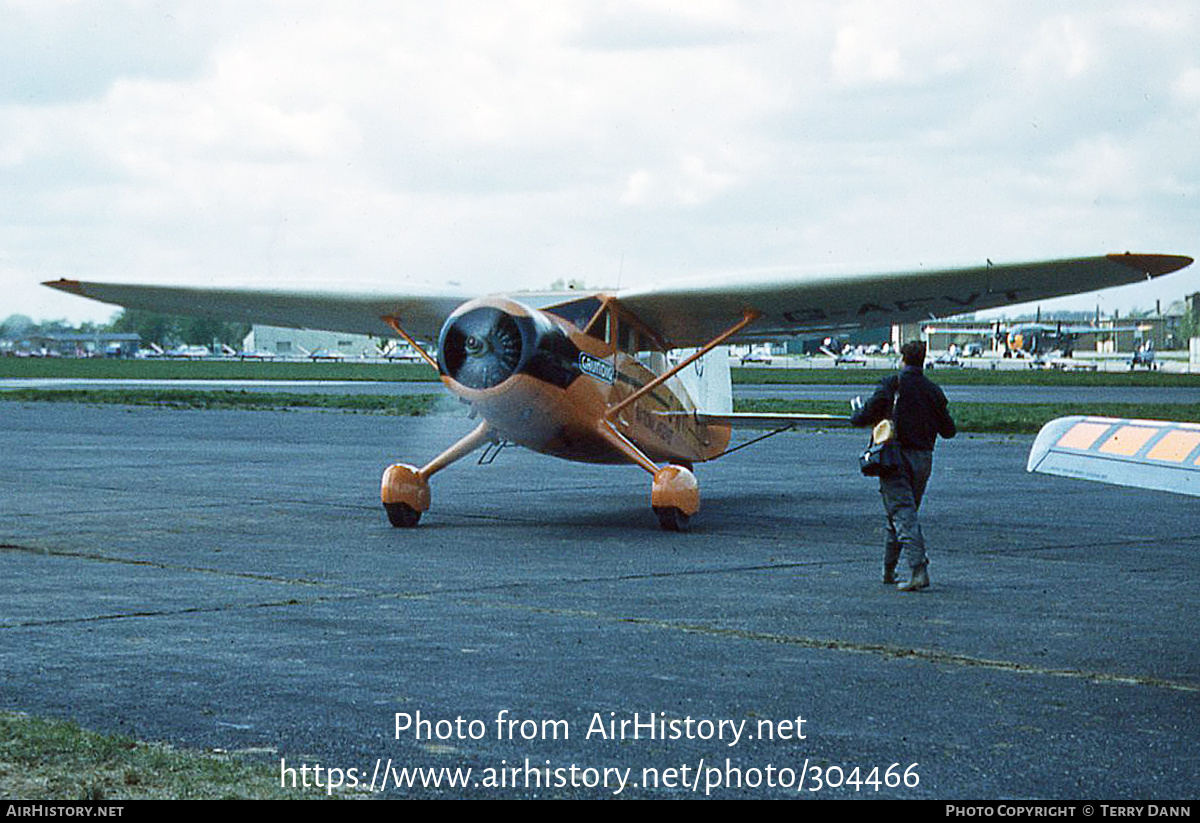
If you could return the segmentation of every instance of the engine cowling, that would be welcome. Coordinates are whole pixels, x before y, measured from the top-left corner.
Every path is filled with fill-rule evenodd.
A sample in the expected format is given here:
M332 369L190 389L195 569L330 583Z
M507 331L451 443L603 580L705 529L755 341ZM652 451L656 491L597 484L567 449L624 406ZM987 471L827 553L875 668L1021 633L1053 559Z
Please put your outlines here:
M440 333L438 359L440 373L464 388L478 390L496 388L515 375L525 373L563 388L578 376L578 352L567 335L542 313L507 298L482 298L464 304L447 318Z

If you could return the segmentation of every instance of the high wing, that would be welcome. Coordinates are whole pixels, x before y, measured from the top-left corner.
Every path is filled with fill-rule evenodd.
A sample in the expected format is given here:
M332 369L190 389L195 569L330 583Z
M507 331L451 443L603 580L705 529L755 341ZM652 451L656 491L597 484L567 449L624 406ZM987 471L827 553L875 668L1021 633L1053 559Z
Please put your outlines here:
M618 291L614 299L675 348L704 345L750 311L758 317L730 340L734 342L774 338L807 330L886 324L960 313L1125 284L1175 271L1193 262L1189 256L1124 254L1044 262L874 274L777 272L679 281L657 286ZM178 314L198 314L273 325L384 335L389 325L381 318L392 317L413 337L434 340L445 317L474 295L459 289L355 290L342 287L272 289L116 284L62 279L44 284L59 290L126 307ZM586 295L576 291L565 293L522 293L509 295L535 308Z
M1146 420L1074 416L1052 420L1041 429L1031 449L1027 470L1095 481L1200 496L1200 424Z
M382 336L393 334L382 317L395 317L416 339L435 340L443 322L458 306L475 295L461 291L429 289L390 294L386 290L356 291L332 287L307 289L257 288L227 288L207 286L171 286L90 282L63 279L43 284L62 291L129 308L172 314L212 316L224 320Z
M1122 285L1173 272L1190 264L1193 258L1180 255L1126 254L1015 264L883 273L804 274L795 272L776 272L697 279L617 292L616 299L646 325L657 330L674 347L699 346L727 329L733 321L750 311L760 316L745 329L729 339L731 343L774 338L807 330L884 325L945 316Z

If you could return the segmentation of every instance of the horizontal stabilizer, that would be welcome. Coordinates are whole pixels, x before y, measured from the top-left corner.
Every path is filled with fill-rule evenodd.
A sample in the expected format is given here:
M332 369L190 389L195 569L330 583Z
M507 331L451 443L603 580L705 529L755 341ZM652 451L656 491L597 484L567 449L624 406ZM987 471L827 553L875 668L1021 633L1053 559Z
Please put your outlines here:
M1074 416L1052 420L1041 429L1031 449L1027 470L1114 484L1200 496L1200 424L1146 420Z
M850 419L846 416L814 414L759 413L696 413L697 420L702 424L729 425L734 428L768 429L805 426L812 427L844 427L850 425Z

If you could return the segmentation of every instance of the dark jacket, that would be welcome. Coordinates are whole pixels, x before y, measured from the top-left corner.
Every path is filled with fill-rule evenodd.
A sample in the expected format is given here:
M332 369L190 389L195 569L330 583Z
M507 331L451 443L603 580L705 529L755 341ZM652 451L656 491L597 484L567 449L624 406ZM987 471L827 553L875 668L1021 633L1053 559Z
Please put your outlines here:
M957 432L956 426L948 411L946 398L941 389L926 377L920 367L905 365L899 374L884 379L862 408L852 415L851 423L856 426L872 426L891 415L893 399L899 389L894 418L899 441L903 447L916 449L933 450L937 435L948 439L954 437Z

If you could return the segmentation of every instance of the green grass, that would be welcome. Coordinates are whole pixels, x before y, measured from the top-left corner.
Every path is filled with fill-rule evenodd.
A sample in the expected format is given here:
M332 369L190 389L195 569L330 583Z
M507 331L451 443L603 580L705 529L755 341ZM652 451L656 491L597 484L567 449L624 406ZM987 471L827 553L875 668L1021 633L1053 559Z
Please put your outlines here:
M203 409L282 410L300 408L338 410L348 412L373 413L397 416L418 416L432 413L447 397L437 394L403 395L350 394L318 394L232 390L202 391L164 389L150 390L95 389L47 390L33 388L0 392L0 400L149 406L177 409Z
M0 357L0 378L120 379L279 380L414 381L437 381L437 373L425 363L303 362L248 362L213 360L191 361ZM950 385L1001 385L1140 386L1200 386L1200 375L1143 371L1131 372L1069 372L1027 369L1000 370L974 369L937 369L929 373L937 382ZM792 384L839 385L875 383L895 371L854 368L785 369L781 368L736 368L732 369L733 382L744 384Z
M0 798L16 800L64 800L95 801L141 799L282 799L325 798L323 790L281 789L278 760L272 763L227 753L207 753L179 750L167 745L140 742L124 736L99 734L82 729L73 722L33 718L19 713L0 713Z
M1091 415L1121 418L1146 418L1200 423L1200 404L1088 403L967 403L955 402L950 409L961 432L1028 434L1034 434L1047 422L1058 417L1074 415ZM847 405L840 401L761 399L735 400L735 411L767 413L808 413L846 415Z
M0 400L130 405L177 409L231 409L254 410L323 409L354 413L412 416L433 414L446 407L446 395L410 395L316 394L236 391L179 391L163 390L20 390L0 392ZM1031 434L1056 417L1072 415L1096 415L1113 417L1144 418L1200 422L1200 404L1088 403L967 403L955 402L951 410L961 431L976 432ZM833 400L792 400L768 399L736 399L735 410L741 412L847 414L846 402Z
M1200 374L1169 373L1160 371L1087 372L1032 369L991 370L987 369L946 368L928 370L928 376L941 385L1013 385L1103 387L1160 387L1171 386L1200 387ZM735 368L731 370L734 384L758 384L860 385L876 383L896 371L858 368L791 369L775 368Z
M437 373L429 365L421 363L302 362L298 361L272 362L209 360L168 360L45 358L0 357L0 378L140 379L249 380L343 380L366 381L437 381Z

